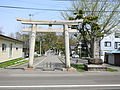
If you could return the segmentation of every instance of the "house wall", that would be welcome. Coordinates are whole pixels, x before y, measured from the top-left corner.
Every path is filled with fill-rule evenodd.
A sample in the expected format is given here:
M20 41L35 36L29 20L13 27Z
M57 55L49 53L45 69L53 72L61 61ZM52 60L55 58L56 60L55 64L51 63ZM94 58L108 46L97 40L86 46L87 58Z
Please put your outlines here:
M115 42L120 42L120 38L115 38L115 33L113 33L107 36L102 39L100 44L101 46L100 45L101 53L101 60L102 58L104 62L105 52L116 50L118 49L115 49ZM111 42L111 46L110 47L106 47L105 44L105 42Z
M116 65L120 66L120 54L115 54L115 65Z
M2 62L14 59L19 58L23 57L22 56L22 50L23 46L22 43L19 43L11 40L1 39L0 37L0 62ZM6 50L4 51L2 51L2 44L5 44L6 46ZM11 51L12 55L10 55L10 54L10 44L12 44L12 53Z
M110 54L112 55L108 55L108 63L111 64L115 64L114 55L115 54Z
M114 50L114 42L118 40L115 40L114 35L114 33L110 35L105 37L101 40L101 50L109 51ZM106 47L105 45L105 41L106 43L107 41L111 42L111 46L110 47ZM120 40L120 39L119 38L119 40Z

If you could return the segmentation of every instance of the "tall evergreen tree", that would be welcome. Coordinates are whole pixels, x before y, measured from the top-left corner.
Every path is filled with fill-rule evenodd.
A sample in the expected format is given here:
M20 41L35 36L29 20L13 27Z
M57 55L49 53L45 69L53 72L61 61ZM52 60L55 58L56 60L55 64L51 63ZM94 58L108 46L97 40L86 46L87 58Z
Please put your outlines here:
M85 0L81 0L77 1L74 1L72 4L72 8L69 10L73 11L69 13L66 12L62 13L62 16L66 19L68 19L69 16L69 20L78 19L84 19L82 26L78 28L80 32L82 37L86 43L88 47L90 44L90 48L87 49L88 52L90 57L98 58L100 53L99 45L100 45L99 43L102 38L100 37L103 37L109 34L109 31L113 29L118 25L119 25L120 21L119 19L120 17L120 11L119 13L120 6L120 2L112 2L109 0L96 0L92 1L92 0L91 1Z

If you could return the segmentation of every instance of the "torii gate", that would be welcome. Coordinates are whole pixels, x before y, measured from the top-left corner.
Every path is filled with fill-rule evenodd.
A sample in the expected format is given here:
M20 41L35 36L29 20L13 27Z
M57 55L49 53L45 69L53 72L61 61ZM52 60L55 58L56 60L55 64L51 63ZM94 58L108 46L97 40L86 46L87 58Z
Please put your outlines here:
M55 21L49 20L44 21L46 20L30 20L19 18L17 18L17 21L21 21L22 24L25 24L32 25L32 28L23 28L23 31L27 32L31 32L30 41L30 46L29 55L29 59L28 68L33 68L33 64L34 54L35 44L36 32L64 32L65 49L65 60L66 68L70 68L70 57L69 42L69 32L79 32L75 29L72 29L67 26L78 25L80 25L78 24L83 22L82 18L81 20L63 20L59 21L53 20ZM63 25L63 29L54 29L50 28L46 29L38 28L37 25Z

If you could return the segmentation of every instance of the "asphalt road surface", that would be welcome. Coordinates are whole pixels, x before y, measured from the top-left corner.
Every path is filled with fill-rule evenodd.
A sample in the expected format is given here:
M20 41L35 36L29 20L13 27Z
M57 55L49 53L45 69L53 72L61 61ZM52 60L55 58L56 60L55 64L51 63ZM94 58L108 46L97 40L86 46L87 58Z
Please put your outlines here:
M51 63L51 67L55 68L55 67L58 68L62 68L66 66L59 60L57 55L53 55L49 54L47 56L39 57L35 58L34 61L33 66L34 68L38 68L40 71L40 67L41 68L49 68L50 66ZM26 64L19 65L15 66L17 65L9 67L8 66L9 70L11 68L17 69L18 67L18 69L23 68L27 68L28 67L28 63L24 63ZM42 70L43 69L41 69L41 70Z
M42 71L38 69L36 69L32 71L25 71L19 68L12 68L10 69L0 69L0 90L120 90L120 72L79 72L73 71L75 72L59 71ZM58 56L54 56L48 55L47 57L43 57L39 58L34 61L34 65L38 67L41 66L43 65L41 64L48 62L57 63L61 63L57 57ZM27 67L27 63L26 65L18 66L21 67Z
M37 70L31 71L26 71L14 69L1 69L0 72L0 90L120 90L120 72L114 72L116 73L108 72L81 72L83 73L77 72L71 72L63 71L65 72L59 71L41 71Z

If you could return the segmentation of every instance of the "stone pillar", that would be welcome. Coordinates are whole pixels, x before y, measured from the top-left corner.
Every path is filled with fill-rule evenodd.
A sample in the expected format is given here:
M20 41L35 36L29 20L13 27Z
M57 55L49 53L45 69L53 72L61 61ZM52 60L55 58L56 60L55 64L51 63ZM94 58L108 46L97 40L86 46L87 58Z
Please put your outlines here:
M93 51L94 55L94 58L100 58L100 54L99 56L100 52L100 51L99 47L100 49L99 44L99 38L95 38L94 43L94 53Z
M66 68L70 68L70 56L69 43L69 38L68 25L64 25L64 37L65 49L65 60Z
M32 26L32 28L30 37L30 41L29 54L29 59L28 68L33 68L33 64L34 54L35 45L36 31L37 27L34 23Z

